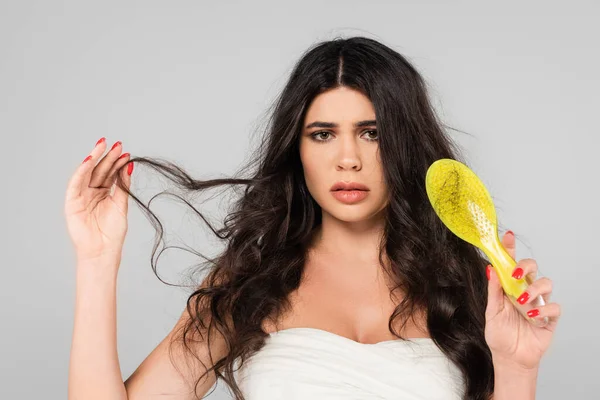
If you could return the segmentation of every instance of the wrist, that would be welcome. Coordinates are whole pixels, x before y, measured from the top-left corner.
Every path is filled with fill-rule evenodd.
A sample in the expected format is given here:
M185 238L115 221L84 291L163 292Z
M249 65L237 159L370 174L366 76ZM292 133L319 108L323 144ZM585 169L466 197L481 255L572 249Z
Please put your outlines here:
M537 366L530 368L522 366L508 360L504 360L494 359L493 363L494 367L494 400L515 399L528 399L535 400L535 395L537 382L538 370Z
M81 259L77 258L76 263L76 275L78 279L84 279L107 280L116 279L120 263L120 256L115 256L113 257L108 257L89 259Z
M492 359L494 367L494 370L498 370L504 373L509 374L516 374L521 375L525 377L537 377L537 373L539 368L539 364L536 364L527 366L516 362L511 359L496 355L492 352Z
M117 263L121 260L122 254L122 249L118 249L110 251L105 251L100 254L90 255L86 255L78 253L75 253L75 259L77 263L90 264L99 264L117 262Z

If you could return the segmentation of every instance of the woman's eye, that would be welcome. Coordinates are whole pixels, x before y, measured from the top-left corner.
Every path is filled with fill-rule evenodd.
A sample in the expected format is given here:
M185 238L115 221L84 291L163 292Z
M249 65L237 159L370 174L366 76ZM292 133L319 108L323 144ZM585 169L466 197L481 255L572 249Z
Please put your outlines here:
M324 135L330 135L330 133L328 132L323 131L321 132L316 132L310 135L316 140L319 141L324 141L324 139L317 139L317 136Z
M327 140L328 136L322 137L325 135L331 135L331 133L326 131L320 131L314 133L310 135L313 139L314 140L319 142L323 142ZM375 135L375 137L373 138L367 138L368 141L376 141L378 140L377 135L377 130L368 130L363 132L365 133L363 134Z
M376 141L377 139L377 131L375 130L369 130L364 132L368 134L370 133L374 133L376 137L374 138L372 138L367 140Z

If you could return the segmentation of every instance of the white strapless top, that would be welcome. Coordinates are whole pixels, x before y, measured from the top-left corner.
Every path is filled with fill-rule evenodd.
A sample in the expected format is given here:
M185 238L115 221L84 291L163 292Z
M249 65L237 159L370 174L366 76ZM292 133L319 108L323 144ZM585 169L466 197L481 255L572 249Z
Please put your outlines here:
M364 344L324 330L303 327L285 329L270 334L263 348L250 357L236 373L236 380L247 400L317 400L322 399L367 400L455 400L462 399L464 389L461 371L446 357L430 338L413 338L407 341L401 339L385 341L373 344Z

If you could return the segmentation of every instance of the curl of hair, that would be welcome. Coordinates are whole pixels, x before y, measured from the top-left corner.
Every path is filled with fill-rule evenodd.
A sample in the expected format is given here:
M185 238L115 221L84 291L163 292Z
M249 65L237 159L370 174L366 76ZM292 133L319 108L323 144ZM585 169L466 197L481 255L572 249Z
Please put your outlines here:
M234 377L236 359L243 363L264 345L267 334L262 328L263 320L274 320L289 308L288 294L299 287L308 246L315 228L321 224L321 209L307 190L299 154L298 140L305 114L313 98L320 93L343 86L359 91L372 101L376 114L380 153L390 197L380 249L379 260L383 268L383 250L390 262L386 272L404 296L389 319L389 330L399 338L403 338L392 328L399 319L403 326L416 310L425 310L427 328L433 341L463 374L465 399L489 399L494 388L492 358L484 337L487 284L484 269L488 262L478 249L458 238L443 225L429 203L424 186L427 168L438 158L451 158L461 161L458 146L448 137L431 104L424 79L405 57L376 40L360 36L321 42L306 51L294 67L290 77L275 103L264 138L251 160L240 169L250 177L242 177L240 171L230 178L198 181L172 162L144 157L131 157L130 162L147 165L167 178L186 193L196 193L222 185L245 186L243 193L234 203L222 226L217 229L186 200L179 196L207 225L216 236L225 242L225 249L219 256L209 259L198 253L206 262L208 273L203 284L188 297L187 308L190 319L177 338L185 344L186 354L195 355L192 337L196 334L209 340L215 328L224 336L229 353L206 367L196 384L211 371L228 385L237 400L245 399ZM152 255L153 260L164 229L155 214L125 187L117 173L117 184L124 188L140 207L156 228L158 236ZM156 276L156 263L151 262Z

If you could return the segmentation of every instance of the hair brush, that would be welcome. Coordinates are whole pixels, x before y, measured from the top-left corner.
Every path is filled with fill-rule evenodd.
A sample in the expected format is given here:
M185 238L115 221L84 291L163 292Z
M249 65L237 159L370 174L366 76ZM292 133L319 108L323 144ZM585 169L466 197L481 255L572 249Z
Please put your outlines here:
M546 304L541 295L524 305L517 304L517 299L527 288L532 283L528 276L518 279L513 278L511 274L517 262L506 252L498 236L496 211L491 197L483 183L474 172L462 163L452 159L439 159L429 166L426 176L426 189L429 200L436 213L443 223L458 237L482 250L490 261L496 272L504 292L520 313L534 325L542 326L548 323L548 318L536 319L527 316L527 310Z

